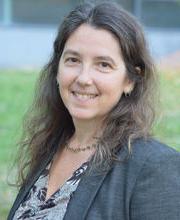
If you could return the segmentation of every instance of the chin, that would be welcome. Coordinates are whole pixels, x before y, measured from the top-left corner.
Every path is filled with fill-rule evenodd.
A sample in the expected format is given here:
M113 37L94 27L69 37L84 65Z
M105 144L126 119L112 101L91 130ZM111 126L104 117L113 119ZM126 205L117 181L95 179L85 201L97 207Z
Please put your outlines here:
M80 120L90 120L95 118L95 115L89 112L84 112L80 111L82 112L70 112L70 113L72 117L72 118Z
M89 117L91 116L76 114L78 115L72 115L72 119L73 118L77 120L91 120L95 118L93 117Z

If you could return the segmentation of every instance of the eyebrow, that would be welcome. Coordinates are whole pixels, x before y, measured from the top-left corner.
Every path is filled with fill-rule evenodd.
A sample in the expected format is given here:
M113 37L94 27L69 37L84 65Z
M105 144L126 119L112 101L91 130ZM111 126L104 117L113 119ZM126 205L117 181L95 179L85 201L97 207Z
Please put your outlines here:
M64 57L69 54L72 55L80 56L81 55L77 52L73 50L69 49L67 50L63 53L63 57Z
M112 64L116 66L116 64L114 60L109 56L99 56L95 57L95 59L100 60L110 61ZM71 49L66 50L63 54L63 58L64 57L69 54L72 55L74 55L80 57L80 54L77 52Z
M116 66L115 62L111 57L107 56L99 56L97 57L96 58L96 59L101 60L108 61L112 63L112 64Z

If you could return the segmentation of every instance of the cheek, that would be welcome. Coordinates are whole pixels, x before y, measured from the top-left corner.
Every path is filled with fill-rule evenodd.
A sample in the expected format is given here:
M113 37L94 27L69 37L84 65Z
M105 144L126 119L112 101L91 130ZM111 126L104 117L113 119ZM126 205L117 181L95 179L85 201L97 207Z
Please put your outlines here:
M105 80L101 81L99 81L99 88L101 91L101 93L112 98L120 98L123 92L124 88L124 77L109 77Z
M67 94L66 90L68 87L68 81L69 81L67 77L67 74L64 74L64 72L59 70L57 77L57 81L59 85L59 92L61 97L64 103L64 99L67 95L65 94Z
M57 80L59 84L60 88L65 88L71 83L72 79L72 78L71 74L66 71L63 69L59 69L58 75L57 76Z
M108 84L104 86L103 94L105 94L102 97L101 103L100 103L103 107L104 111L109 111L107 112L111 111L111 110L119 101L120 100L123 93L122 85L117 84L117 82L115 82L113 87L113 84L109 85Z

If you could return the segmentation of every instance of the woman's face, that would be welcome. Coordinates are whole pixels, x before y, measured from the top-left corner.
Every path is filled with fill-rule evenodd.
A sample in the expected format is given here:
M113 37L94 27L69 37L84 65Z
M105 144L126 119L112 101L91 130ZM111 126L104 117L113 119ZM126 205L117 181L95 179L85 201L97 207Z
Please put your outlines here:
M57 76L57 80L59 84L61 98L73 119L84 120L102 120L118 102L123 92L129 92L132 88L132 83L130 83L126 76L126 71L125 66L118 41L109 31L102 29L96 29L88 24L83 24L69 37L66 43L59 63L59 67Z

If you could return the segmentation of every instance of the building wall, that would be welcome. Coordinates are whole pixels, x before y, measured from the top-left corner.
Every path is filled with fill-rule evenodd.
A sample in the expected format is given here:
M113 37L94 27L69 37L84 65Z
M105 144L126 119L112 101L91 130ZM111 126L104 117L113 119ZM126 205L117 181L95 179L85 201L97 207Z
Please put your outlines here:
M1 68L12 67L23 67L27 68L43 66L48 60L52 52L52 46L57 30L58 25L64 17L79 1L75 0L0 0L0 65ZM152 53L155 58L160 58L168 54L180 49L180 1L178 0L130 0L117 0L122 6L134 14L141 22L145 27L146 34Z

